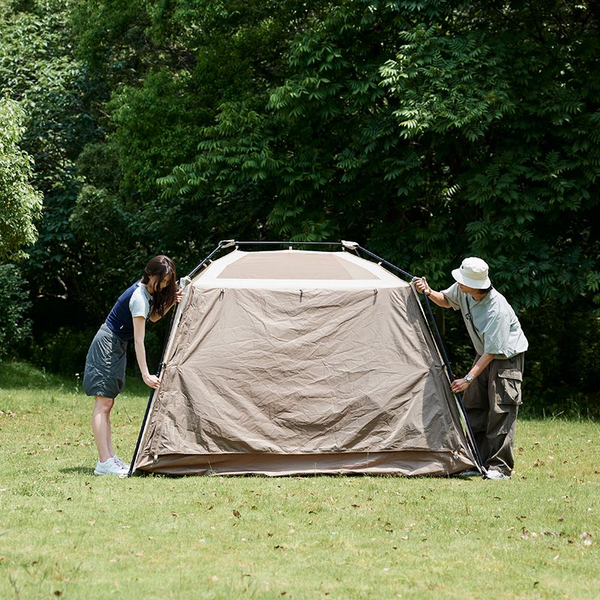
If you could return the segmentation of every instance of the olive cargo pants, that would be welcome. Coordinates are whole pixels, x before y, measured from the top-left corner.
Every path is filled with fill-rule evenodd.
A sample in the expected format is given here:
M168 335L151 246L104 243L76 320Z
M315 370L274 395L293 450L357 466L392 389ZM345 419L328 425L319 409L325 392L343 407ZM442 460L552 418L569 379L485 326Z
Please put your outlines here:
M515 434L518 408L521 404L521 387L524 365L524 354L522 353L510 359L494 359L463 393L463 400L469 422L479 449L482 461L486 469L492 468L509 476L514 466L513 442ZM476 356L475 363L481 357Z

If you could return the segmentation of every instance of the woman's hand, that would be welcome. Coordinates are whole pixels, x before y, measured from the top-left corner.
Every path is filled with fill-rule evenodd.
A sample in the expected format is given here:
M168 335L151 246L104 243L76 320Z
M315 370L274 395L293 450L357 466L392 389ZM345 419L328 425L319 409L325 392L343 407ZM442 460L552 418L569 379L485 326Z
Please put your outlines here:
M143 376L143 380L146 385L153 389L158 389L158 386L159 388L161 382L159 378L153 375L149 374Z
M176 293L175 301L178 305L182 300L185 292L184 289L178 289Z

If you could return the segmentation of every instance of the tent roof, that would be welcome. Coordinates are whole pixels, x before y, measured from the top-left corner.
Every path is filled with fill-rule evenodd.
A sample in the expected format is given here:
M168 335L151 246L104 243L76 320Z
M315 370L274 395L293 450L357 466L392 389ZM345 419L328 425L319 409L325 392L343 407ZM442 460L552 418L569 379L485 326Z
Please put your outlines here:
M236 250L215 262L193 279L194 286L202 288L244 288L281 289L373 289L406 287L410 285L378 265L347 252L328 252L293 250L246 252Z

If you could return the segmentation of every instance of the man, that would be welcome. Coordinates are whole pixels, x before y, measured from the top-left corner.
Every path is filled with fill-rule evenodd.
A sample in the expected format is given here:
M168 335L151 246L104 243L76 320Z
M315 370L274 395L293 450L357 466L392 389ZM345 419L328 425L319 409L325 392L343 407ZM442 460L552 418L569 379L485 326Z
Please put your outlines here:
M434 291L424 278L415 279L414 284L417 291L426 295L438 306L461 311L467 329L476 351L476 358L469 372L463 377L452 382L451 386L453 393L464 392L463 399L468 419L480 451L488 479L509 479L514 465L513 445L518 407L521 403L521 386L524 363L524 353L528 348L528 342L522 330L516 314L503 295L493 288L488 275L488 265L480 258L470 257L464 259L459 269L451 271L456 283L444 291Z

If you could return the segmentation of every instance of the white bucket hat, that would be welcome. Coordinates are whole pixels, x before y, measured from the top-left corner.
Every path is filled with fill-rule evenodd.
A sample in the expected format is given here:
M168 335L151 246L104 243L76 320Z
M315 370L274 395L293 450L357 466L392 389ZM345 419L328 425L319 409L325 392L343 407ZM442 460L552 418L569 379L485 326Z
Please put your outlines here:
M468 257L463 260L460 268L452 271L452 275L457 282L471 288L478 289L486 289L491 286L491 282L488 276L489 268L486 262L479 258L475 257Z

